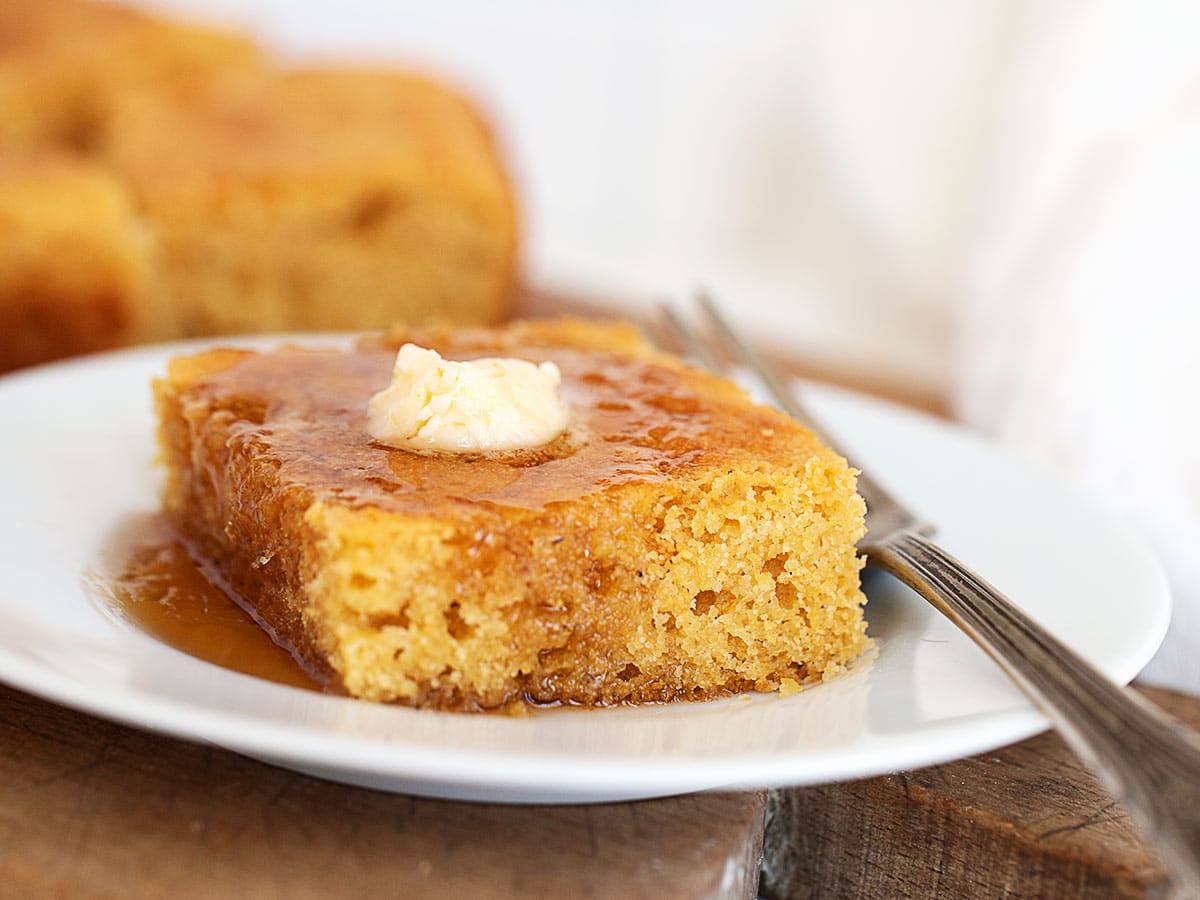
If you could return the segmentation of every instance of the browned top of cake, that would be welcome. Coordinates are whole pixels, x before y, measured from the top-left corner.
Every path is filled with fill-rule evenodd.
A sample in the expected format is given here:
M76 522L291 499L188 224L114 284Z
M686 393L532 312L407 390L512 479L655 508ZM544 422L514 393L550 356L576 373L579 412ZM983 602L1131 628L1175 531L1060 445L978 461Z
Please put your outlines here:
M260 51L248 38L161 19L144 12L114 4L84 0L4 0L0 9L0 139L20 145L69 147L87 151L99 135L109 103L129 90L183 90L214 74L259 67Z
M168 51L174 55L173 65L180 67L197 60L187 57L189 49L195 54L215 55L219 51L224 54L249 56L258 54L250 40L214 30L172 22L120 4L87 0L12 0L0 5L0 61L7 65L21 64L32 68L49 69L62 64L88 58L99 58L115 50L138 49L151 56ZM130 60L120 59L117 63L130 64Z
M462 97L432 79L411 72L343 69L305 69L254 73L252 77L214 79L192 87L184 102L164 91L138 93L117 106L102 153L139 187L165 191L201 180L256 182L268 186L322 173L331 179L359 174L362 166L415 169L427 181L497 170L491 135L471 105ZM498 170L495 177L497 191L503 186Z
M181 387L184 407L232 417L232 441L262 464L276 467L283 482L312 491L314 499L409 513L465 512L489 505L537 510L559 502L570 502L621 483L667 480L693 469L716 469L751 456L780 459L829 453L805 430L775 410L747 404L743 393L722 380L674 362L630 338L628 330L588 323L587 330L600 337L583 346L540 341L538 328L513 330L503 344L485 344L470 332L419 331L402 336L459 360L497 354L557 363L563 375L562 392L575 416L570 434L541 453L422 455L376 443L366 432L366 406L371 395L388 384L399 337L363 342L356 350L283 348L266 354L225 350L174 361L167 377ZM619 352L596 350L606 333Z

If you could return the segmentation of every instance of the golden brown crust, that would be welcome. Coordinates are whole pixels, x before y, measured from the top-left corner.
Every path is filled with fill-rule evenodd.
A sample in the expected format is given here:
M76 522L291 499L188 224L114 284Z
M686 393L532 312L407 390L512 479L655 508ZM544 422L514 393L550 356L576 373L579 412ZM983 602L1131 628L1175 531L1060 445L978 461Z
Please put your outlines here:
M299 70L215 81L183 102L162 93L134 95L114 114L102 155L127 179L159 237L167 264L160 272L161 289L183 308L179 323L186 334L258 330L385 328L395 321L493 322L506 312L513 293L517 235L515 202L489 136L465 99L421 75L367 70Z
M216 74L257 67L263 60L257 45L244 36L167 20L124 6L87 0L10 0L0 6L0 132L0 143L9 148L39 149L49 144L58 149L87 150L99 137L112 104L129 91L147 89L181 91Z
M122 185L101 168L73 159L0 159L0 336L0 371L52 360L68 353L82 353L114 347L133 340L148 327L146 294L151 248Z
M136 340L246 331L380 329L396 322L492 323L510 314L517 287L518 224L515 199L494 139L475 107L461 94L421 74L379 69L287 69L275 64L246 37L164 20L138 11L87 0L15 0L0 7L0 158L71 154L104 172L126 192L127 216L145 238L137 291L102 283L88 303L79 291L59 291L62 274L53 254L42 254L36 271L25 254L19 272L0 272L0 313L12 327L0 335L0 368ZM72 225L79 244L102 245L107 237L84 208ZM54 202L56 185L29 178L23 195L30 206ZM113 323L134 314L139 327L122 331Z
M442 351L456 359L501 353L557 362L583 440L572 452L527 465L500 458L424 457L374 444L364 430L366 398L386 382L393 354L386 342L364 343L356 352L281 350L267 355L221 352L175 362L157 391L169 477L165 504L181 527L283 640L354 696L448 708L494 707L523 696L536 702L597 704L697 698L814 680L837 671L866 647L854 543L863 527L852 471L805 430L773 410L752 405L740 390L654 353L622 325L604 326L591 335L581 322L550 322L497 329L489 345L480 332L438 332ZM616 334L629 340L619 353L596 347Z
M534 318L512 321L502 329L459 327L444 324L419 327L411 325L397 324L382 335L368 335L360 343L365 346L380 344L394 351L407 341L438 350L453 347L461 350L477 348L482 352L496 352L523 347L548 346L568 346L581 350L591 350L656 360L672 366L679 361L674 357L660 352L639 327L623 320L586 319L575 317L555 317L551 318Z

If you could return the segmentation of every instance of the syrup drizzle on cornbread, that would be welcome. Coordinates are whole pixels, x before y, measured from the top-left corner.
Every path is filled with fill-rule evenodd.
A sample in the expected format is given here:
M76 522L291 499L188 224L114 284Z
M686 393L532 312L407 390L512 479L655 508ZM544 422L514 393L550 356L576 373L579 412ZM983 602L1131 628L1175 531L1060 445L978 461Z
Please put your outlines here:
M579 373L574 383L563 386L564 397L579 414L571 430L547 446L526 450L470 454L441 454L433 467L427 455L394 448L365 438L364 404L372 385L386 383L395 351L381 346L377 352L353 355L298 348L281 350L284 361L229 350L229 366L194 386L196 405L203 406L209 393L228 395L225 380L236 379L245 396L226 401L226 407L242 422L234 441L261 459L272 459L280 446L289 448L279 465L284 475L304 484L336 483L339 501L403 510L426 508L431 502L472 504L481 501L533 511L622 482L666 480L698 452L699 439L715 427L706 413L680 420L677 412L697 413L698 404L680 392L676 373L648 365L632 373L627 365L597 363L597 355L558 350L554 358L565 370ZM116 582L117 605L125 617L153 636L191 656L269 680L320 690L319 684L223 591L210 583L165 522L158 540L133 547ZM554 688L535 686L508 698L499 708L558 705L539 698ZM344 455L334 467L325 448L358 446L358 457L347 466ZM552 602L541 608L544 628L556 630L562 610ZM463 547L484 571L490 566L488 545ZM312 409L323 410L327 427L315 432L310 425ZM269 410L260 399L264 395L275 398ZM536 357L537 348L525 348L525 356ZM603 440L592 440L589 431L606 435ZM459 351L457 359L476 355Z
M322 688L287 651L273 642L266 631L224 592L212 583L196 563L162 516L157 516L136 523L122 542L128 545L115 549L115 572L95 579L97 587L121 617L164 644L209 663L274 682L320 692Z
M678 376L666 369L597 364L595 355L559 350L553 356L564 372L563 396L577 412L581 427L606 436L603 441L581 440L578 432L538 450L469 455L444 454L432 468L428 458L365 439L365 404L376 386L387 384L394 354L384 349L352 355L319 350L284 349L269 357L247 355L190 389L200 408L210 395L223 396L244 421L237 423L234 442L264 459L281 459L283 478L308 485L336 483L338 500L400 511L429 511L430 504L487 503L536 511L622 482L666 479L706 442L721 446L720 425L701 410L686 418L673 415L688 398L679 396ZM245 403L229 402L231 382L245 392ZM319 411L326 426L316 431L311 425L313 412ZM259 408L263 395L274 398L270 410ZM532 478L526 470L536 462L538 471ZM357 447L353 459L347 459L348 447ZM336 463L332 462L331 448L339 448ZM746 439L745 428L736 436L739 443ZM524 355L535 358L536 347Z

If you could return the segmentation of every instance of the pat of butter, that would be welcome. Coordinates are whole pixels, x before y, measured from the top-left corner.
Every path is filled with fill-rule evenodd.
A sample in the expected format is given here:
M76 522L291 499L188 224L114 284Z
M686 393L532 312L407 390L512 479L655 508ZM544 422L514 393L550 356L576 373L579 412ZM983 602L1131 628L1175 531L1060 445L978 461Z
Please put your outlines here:
M559 436L568 427L568 408L557 392L562 376L553 362L537 364L520 359L490 358L461 362L445 360L435 351L405 343L398 352L390 385L373 396L368 403L368 431L376 440L404 449L467 452L536 448Z

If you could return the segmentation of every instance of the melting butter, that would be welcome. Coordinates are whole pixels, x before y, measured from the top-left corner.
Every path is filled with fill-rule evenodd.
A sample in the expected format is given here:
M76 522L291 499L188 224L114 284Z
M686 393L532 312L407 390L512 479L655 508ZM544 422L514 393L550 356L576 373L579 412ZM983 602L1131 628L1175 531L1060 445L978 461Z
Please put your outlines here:
M368 432L378 441L404 449L452 452L478 452L537 448L555 439L568 427L569 409L557 392L562 379L558 368L551 362L534 363L520 359L490 358L461 362L445 360L436 351L405 343L398 352L390 385L372 396L368 404Z

